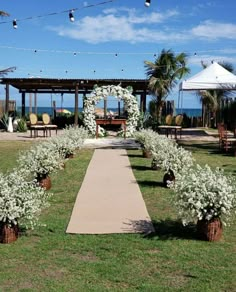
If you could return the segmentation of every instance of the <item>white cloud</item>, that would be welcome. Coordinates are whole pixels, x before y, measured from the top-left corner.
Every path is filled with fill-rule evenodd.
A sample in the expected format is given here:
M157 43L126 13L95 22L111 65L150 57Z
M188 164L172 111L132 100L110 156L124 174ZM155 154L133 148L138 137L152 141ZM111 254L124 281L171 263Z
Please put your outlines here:
M115 41L119 42L138 43L166 43L185 42L194 39L205 39L210 40L223 39L236 39L236 25L228 23L219 23L208 20L192 28L184 29L176 28L172 23L173 17L180 16L177 10L169 10L163 13L151 12L153 13L139 15L135 9L120 8L118 9L105 9L102 14L93 17L87 16L73 23L73 26L68 27L64 26L50 28L51 30L56 31L58 35L95 44Z
M217 39L221 38L228 39L236 39L236 26L235 24L225 23L219 23L208 20L199 25L192 29L192 34L198 37L200 37L212 39Z

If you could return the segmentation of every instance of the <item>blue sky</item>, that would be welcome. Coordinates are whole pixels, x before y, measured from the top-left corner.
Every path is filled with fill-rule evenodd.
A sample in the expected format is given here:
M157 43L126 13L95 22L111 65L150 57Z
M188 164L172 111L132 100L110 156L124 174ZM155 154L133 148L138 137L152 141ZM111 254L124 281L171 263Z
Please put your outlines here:
M152 0L149 8L144 6L144 0L120 0L108 1L102 5L99 4L107 0L76 1L72 0L63 1L33 0L14 0L8 1L1 1L0 9L8 12L10 17L0 18L0 69L14 66L18 67L13 73L9 73L7 77L85 78L145 78L144 60L154 61L162 49L171 49L176 53L184 52L188 54L188 62L191 72L187 77L191 76L202 70L201 61L209 64L213 60L219 62L226 61L232 63L236 71L236 25L235 16L236 4L235 0L209 0L190 0L186 1L174 0ZM183 107L199 107L200 105L194 93L185 93ZM50 100L47 96L38 98L40 105L50 105ZM16 90L11 89L11 99L16 99L18 104L21 96ZM73 96L64 97L64 106L73 106ZM75 22L69 22L68 11L74 8ZM178 94L178 86L169 98L177 100ZM0 99L5 98L4 87L0 86ZM18 28L14 29L12 25L13 18L17 20ZM60 98L55 96L55 100Z

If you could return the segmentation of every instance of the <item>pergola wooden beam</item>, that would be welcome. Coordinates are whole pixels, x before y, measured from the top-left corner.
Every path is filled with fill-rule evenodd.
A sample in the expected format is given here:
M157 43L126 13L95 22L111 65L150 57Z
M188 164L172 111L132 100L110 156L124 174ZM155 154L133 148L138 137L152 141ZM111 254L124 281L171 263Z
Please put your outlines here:
M91 93L93 90L95 85L101 86L112 85L119 85L125 88L129 86L133 87L133 95L140 95L140 110L146 112L146 97L148 90L148 79L64 79L42 78L1 78L0 84L5 84L8 89L6 92L6 104L9 97L9 85L19 90L22 95L22 113L25 112L25 93L44 94L54 94L58 93L63 94L74 94L75 98L75 124L78 123L78 106L79 94Z

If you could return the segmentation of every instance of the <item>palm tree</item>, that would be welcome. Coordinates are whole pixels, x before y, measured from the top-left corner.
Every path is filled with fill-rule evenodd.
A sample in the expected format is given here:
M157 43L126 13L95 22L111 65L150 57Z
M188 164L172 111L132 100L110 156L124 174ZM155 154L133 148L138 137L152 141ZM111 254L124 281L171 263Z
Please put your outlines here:
M6 75L7 73L12 72L17 68L15 67L8 67L10 68L2 69L0 71L0 76ZM7 12L0 10L0 16L2 17L6 17L11 15Z
M187 57L186 53L182 53L175 55L171 49L167 50L163 49L160 54L157 58L154 63L149 61L145 61L146 73L149 80L148 88L150 92L153 96L156 102L156 116L159 123L161 120L161 115L163 104L168 95L172 90L177 83L177 81L190 72L190 69L186 67Z
M199 96L203 106L203 125L206 126L212 126L216 127L221 118L220 116L221 106L223 102L224 98L231 97L229 96L233 93L231 91L223 89L217 89L213 90L201 90L197 92L197 96ZM230 72L234 71L233 65L231 63L223 62L218 64L220 64L220 65ZM205 69L208 65L202 62L202 67Z
M10 72L14 72L12 71L16 70L16 67L8 67L10 68L1 69L0 72L0 76L2 76L8 74Z

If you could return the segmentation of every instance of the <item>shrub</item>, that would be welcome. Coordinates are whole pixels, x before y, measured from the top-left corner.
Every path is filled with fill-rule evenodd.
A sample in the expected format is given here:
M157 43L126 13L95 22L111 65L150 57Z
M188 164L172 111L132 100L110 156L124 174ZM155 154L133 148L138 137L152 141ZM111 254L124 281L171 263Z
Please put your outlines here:
M203 167L196 165L196 168L185 169L181 174L177 174L175 182L170 185L175 190L175 204L184 225L199 220L210 220L214 218L220 218L223 224L227 223L235 211L236 203L236 192L235 179L231 176L225 176L222 169L217 168L213 171L207 164Z
M26 152L20 154L18 161L19 167L23 169L37 179L44 178L51 173L56 170L62 168L63 163L63 159L62 157L56 148L53 144L54 143L45 142L43 143L36 145L38 146L33 146L31 149Z
M51 194L45 192L43 188L39 187L35 181L26 181L24 171L21 169L16 169L8 174L4 174L0 173L0 222L7 223L9 226L18 224L19 223L23 224L27 227L33 227L37 222L42 209L49 206L47 199Z

